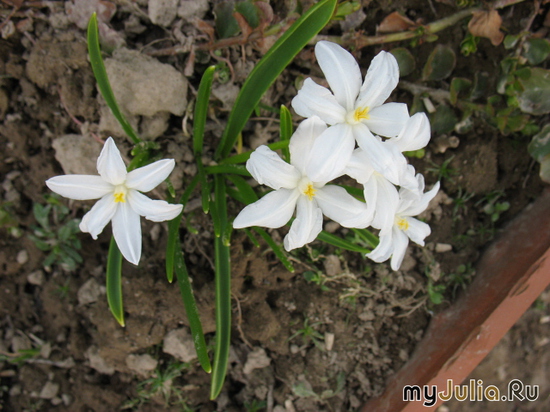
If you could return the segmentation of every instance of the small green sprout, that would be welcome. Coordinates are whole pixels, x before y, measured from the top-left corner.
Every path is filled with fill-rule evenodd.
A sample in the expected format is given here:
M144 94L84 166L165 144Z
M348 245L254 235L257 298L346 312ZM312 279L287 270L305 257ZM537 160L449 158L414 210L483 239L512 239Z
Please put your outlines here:
M58 196L52 195L45 195L46 205L38 203L34 203L33 208L33 213L38 225L30 226L34 233L28 236L34 242L38 249L49 253L43 263L44 268L49 268L56 263L63 269L67 271L74 271L83 260L78 251L82 248L77 235L80 231L79 226L79 220L71 217L69 213L69 209L61 203Z
M320 350L325 350L324 340L324 336L314 328L321 324L321 322L315 322L309 325L309 318L306 317L303 324L303 328L299 330L289 337L288 342L301 335L302 343L306 346L312 343Z

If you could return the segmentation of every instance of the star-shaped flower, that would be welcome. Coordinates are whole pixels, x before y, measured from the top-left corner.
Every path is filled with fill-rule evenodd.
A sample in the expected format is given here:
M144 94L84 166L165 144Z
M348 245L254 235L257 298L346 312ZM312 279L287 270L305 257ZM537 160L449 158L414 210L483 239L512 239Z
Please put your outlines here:
M159 222L173 219L181 213L182 205L171 204L162 200L153 200L139 192L147 192L153 189L168 177L175 165L175 161L171 159L160 160L146 166L127 172L123 159L112 138L108 137L97 161L97 169L100 175L67 175L53 177L46 181L47 186L53 191L64 197L77 200L99 199L89 212L84 216L80 224L80 229L91 234L95 240L108 223L112 220L113 234L116 242L123 256L130 262L137 265L140 259L142 246L140 216L152 221Z
M395 154L382 145L382 141L373 134L385 137L396 137L402 129L409 117L407 106L402 103L388 103L384 104L399 81L399 71L396 59L389 53L382 51L372 61L363 83L360 68L353 56L337 44L321 40L315 47L315 54L332 92L308 78L292 102L293 107L297 114L307 118L315 115L331 126L316 142L312 150L313 154L308 173L312 178L317 178L321 174L325 174L327 169L332 174L337 174L342 171L341 166L347 164L355 147L355 142L367 153L376 169L381 173L395 164ZM330 158L321 160L319 154L328 150L331 154Z
M379 245L371 252L366 256L377 262L384 262L391 257L391 266L392 270L398 270L404 258L409 241L409 239L418 244L424 247L424 240L431 232L429 225L413 217L423 212L439 190L440 183L438 181L429 192L423 193L424 187L424 179L422 175L418 174L418 190L412 191L402 187L399 191L399 196L394 198L395 203L386 205L391 212L393 220L386 226L382 227L379 235L380 241ZM384 222L389 222L386 218Z
M291 164L286 163L273 151L266 146L261 146L253 152L245 167L257 181L274 189L259 200L245 207L234 220L233 227L238 228L257 226L272 228L279 228L288 222L296 209L296 216L284 241L284 246L287 251L301 247L315 239L322 229L323 214L346 227L365 228L372 222L372 214L367 209L365 204L354 198L341 187L325 184L336 177L326 168L313 180L306 171L313 160L312 148L321 134L327 130L326 124L319 117L314 116L301 123L291 138L289 145ZM321 155L321 161L330 157L331 147L316 155Z

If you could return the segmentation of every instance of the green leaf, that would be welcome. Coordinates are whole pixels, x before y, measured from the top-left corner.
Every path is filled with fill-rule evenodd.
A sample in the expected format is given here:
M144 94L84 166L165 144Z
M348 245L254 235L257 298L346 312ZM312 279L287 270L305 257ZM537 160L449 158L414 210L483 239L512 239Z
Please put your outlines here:
M536 161L541 162L544 157L550 155L550 124L546 124L541 131L534 136L528 147L528 152Z
M550 71L542 68L531 68L530 71L531 75L526 79L520 79L518 80L523 88L523 91L518 95L519 107L523 112L535 115L540 115L550 113Z
M235 7L235 11L239 13L243 16L250 27L254 28L258 27L259 23L259 16L257 7L253 3L249 1L241 1L236 3Z
M216 30L218 37L222 39L232 37L238 34L240 29L236 19L233 15L234 9L234 2L231 1L227 2L222 2L215 5L213 10L215 17L215 24Z
M317 240L319 240L332 245L336 247L354 252L358 252L364 254L370 253L371 250L360 246L325 231L323 231L317 236Z
M210 66L205 71L202 77L197 94L197 97L195 105L193 129L193 149L195 157L200 157L202 154L204 137L204 133L208 110L212 84L216 68L216 66ZM198 162L201 159L197 159Z
M541 38L529 38L524 44L524 55L528 61L532 65L536 65L540 64L545 61L550 53L550 43L547 39Z
M472 83L471 80L464 78L457 78L452 78L450 85L450 103L455 106L458 100L459 96L467 93L470 91Z
M226 176L228 180L232 182L236 187L239 194L239 198L238 200L247 205L253 203L258 200L258 197L250 185L246 181L245 179L237 175L232 175L230 174Z
M209 358L201 321L189 278L187 268L185 264L183 252L178 238L177 243L178 249L175 256L175 270L181 295L185 308L189 322L191 332L197 356L202 367L209 374L212 370Z
M328 23L336 7L337 0L323 0L314 5L289 28L276 42L256 65L242 87L229 117L228 122L221 140L215 155L218 160L226 158L233 148L239 134L262 96L284 69L318 32Z
M230 164L245 163L250 157L253 151L248 151L224 159L220 161L220 165L226 164ZM273 143L267 145L270 149L275 150L283 149L287 148L289 144L289 140L285 141L281 141Z
M450 76L456 64L456 56L454 51L450 47L438 44L428 58L423 70L423 80L430 81L442 80Z
M455 126L458 121L458 119L451 107L445 105L441 105L437 107L436 112L431 115L432 132L436 134L442 134L449 133L453 130Z
M292 115L286 106L281 105L280 112L280 137L281 141L289 143L291 137L293 133ZM290 162L290 153L288 147L282 148L283 159L288 163Z
M113 237L112 236L109 248L108 255L106 272L106 291L108 304L111 312L120 325L124 327L125 326L122 295L121 275L122 259L122 255Z
M105 68L101 54L99 43L97 19L95 11L90 18L88 25L87 35L88 51L93 72L100 91L107 104L127 135L128 135L134 144L138 144L141 140L133 129L120 110L110 84Z
M215 399L221 391L226 375L228 362L231 330L231 281L230 258L230 249L223 237L217 235L214 240L215 244L215 273L216 295L216 342L211 387L210 398ZM217 218L220 226L220 233L225 233L228 225L227 220L227 211L225 197L226 192L224 179L221 175L214 176L215 190L215 206L212 211L212 216L214 219L214 214L220 214Z
M401 47L399 48L395 48L389 52L396 58L399 68L399 77L404 77L410 74L414 71L416 67L416 63L414 58L411 52L406 48Z
M227 174L231 173L250 177L250 174L244 166L240 165L224 164L219 164L221 165L209 166L204 169L206 173L211 174Z

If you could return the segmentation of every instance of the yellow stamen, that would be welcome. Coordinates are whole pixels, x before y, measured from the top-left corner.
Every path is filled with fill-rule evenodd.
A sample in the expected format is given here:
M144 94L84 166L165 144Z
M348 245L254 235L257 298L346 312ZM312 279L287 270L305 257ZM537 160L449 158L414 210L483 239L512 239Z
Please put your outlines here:
M313 200L312 199L315 195L316 190L315 189L311 183L309 183L306 188L303 192L304 195L308 197L309 200Z
M354 118L355 122L359 122L362 120L368 120L369 118L369 107L365 107L363 108L358 108L355 110L353 118Z
M115 203L120 203L120 202L124 203L125 201L125 193L121 191L120 192L116 192L114 193Z
M407 219L403 218L396 218L396 224L400 230L401 230L405 231L409 229L409 223Z

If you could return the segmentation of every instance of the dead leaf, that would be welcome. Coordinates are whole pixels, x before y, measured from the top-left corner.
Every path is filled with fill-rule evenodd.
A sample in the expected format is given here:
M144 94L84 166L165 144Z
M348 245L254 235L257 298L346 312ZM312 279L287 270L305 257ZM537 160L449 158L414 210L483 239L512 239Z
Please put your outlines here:
M504 38L504 34L500 30L502 23L502 19L496 10L491 10L489 11L479 11L473 12L473 16L468 24L468 28L471 34L475 36L488 38L494 46L500 45Z
M378 28L378 33L389 33L406 31L411 29L417 27L417 24L408 18L395 11L383 19Z

